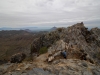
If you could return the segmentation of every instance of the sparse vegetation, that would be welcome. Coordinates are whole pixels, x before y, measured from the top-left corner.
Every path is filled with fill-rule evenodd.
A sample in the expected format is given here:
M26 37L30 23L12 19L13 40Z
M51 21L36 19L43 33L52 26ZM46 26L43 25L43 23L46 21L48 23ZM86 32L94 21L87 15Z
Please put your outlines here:
M48 49L46 48L48 47L42 47L41 49L40 47L39 54L41 54L46 53Z

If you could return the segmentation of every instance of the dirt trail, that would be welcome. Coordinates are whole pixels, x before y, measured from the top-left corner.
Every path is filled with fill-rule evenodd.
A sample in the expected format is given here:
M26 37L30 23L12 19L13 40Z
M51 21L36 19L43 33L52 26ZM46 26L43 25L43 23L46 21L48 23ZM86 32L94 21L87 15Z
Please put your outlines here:
M38 67L42 68L48 66L47 57L48 59L48 53L44 53L46 54L43 54L39 56L35 59L34 59L32 63L36 65Z

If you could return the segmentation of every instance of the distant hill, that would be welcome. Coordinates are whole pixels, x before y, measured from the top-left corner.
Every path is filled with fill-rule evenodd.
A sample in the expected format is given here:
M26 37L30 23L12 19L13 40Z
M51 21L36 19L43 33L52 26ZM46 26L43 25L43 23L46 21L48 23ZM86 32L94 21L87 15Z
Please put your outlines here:
M0 32L2 30L12 30L12 28L2 27L4 28L0 28Z
M49 28L51 27L28 27L18 28L14 28L2 27L4 28L0 28L0 31L5 30L23 30L31 32L37 31L35 32L44 31L49 31L50 30L51 31L55 29L55 27L51 29Z
M52 31L53 31L57 29L57 27L53 27L49 30Z
M1 29L0 27L0 31L3 30L23 30L27 29L31 30L35 30L39 27L29 27L17 28L12 28L6 27L2 27Z

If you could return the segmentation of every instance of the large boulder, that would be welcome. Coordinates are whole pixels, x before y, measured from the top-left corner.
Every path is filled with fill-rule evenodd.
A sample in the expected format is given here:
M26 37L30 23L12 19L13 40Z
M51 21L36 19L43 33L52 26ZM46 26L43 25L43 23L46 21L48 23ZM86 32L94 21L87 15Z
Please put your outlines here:
M20 63L25 59L26 55L23 53L19 53L12 55L12 56L10 60L11 63Z

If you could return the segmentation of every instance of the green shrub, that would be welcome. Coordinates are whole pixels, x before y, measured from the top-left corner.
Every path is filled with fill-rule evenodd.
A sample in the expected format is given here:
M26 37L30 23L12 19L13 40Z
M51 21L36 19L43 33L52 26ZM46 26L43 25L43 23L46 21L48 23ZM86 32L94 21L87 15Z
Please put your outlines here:
M47 53L46 52L48 51L47 47L42 47L41 49L40 47L39 54Z

